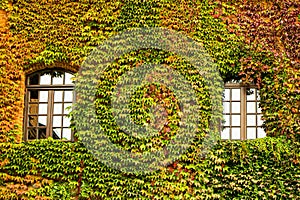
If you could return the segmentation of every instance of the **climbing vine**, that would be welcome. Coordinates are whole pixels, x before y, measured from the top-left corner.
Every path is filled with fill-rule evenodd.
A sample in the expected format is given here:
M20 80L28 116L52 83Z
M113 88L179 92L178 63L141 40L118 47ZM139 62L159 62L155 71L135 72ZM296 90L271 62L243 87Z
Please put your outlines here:
M230 198L295 199L300 192L299 173L299 141L290 139L299 139L300 127L300 84L299 55L300 2L296 0L251 1L247 0L218 1L154 0L145 1L125 0L110 1L104 0L86 0L38 1L19 0L10 2L0 0L0 8L7 16L7 21L0 28L0 184L0 199L36 198L41 199L133 199L141 198L150 199L214 199ZM99 119L105 124L105 129L111 140L123 148L133 152L149 151L163 147L176 133L180 117L177 102L172 91L160 85L151 85L139 88L131 102L133 119L138 123L148 122L151 116L147 115L152 104L161 104L165 106L170 120L170 126L165 126L159 134L159 139L137 140L119 131L114 125L112 116L108 115L110 96L118 77L128 70L146 63L168 65L184 74L197 90L197 99L202 108L199 117L201 121L196 137L186 154L162 170L145 176L123 173L105 166L91 155L81 142L67 143L49 139L30 142L22 142L22 125L25 75L49 67L61 67L76 72L92 50L107 39L125 30L140 27L165 27L179 32L202 44L211 57L225 82L232 80L242 80L245 84L254 83L260 88L261 104L264 120L264 127L268 136L277 136L249 141L229 141L217 143L204 159L199 157L202 138L207 134L211 106L208 91L199 73L193 73L192 66L186 60L172 52L155 49L143 49L125 54L111 63L104 79L100 81L95 103Z

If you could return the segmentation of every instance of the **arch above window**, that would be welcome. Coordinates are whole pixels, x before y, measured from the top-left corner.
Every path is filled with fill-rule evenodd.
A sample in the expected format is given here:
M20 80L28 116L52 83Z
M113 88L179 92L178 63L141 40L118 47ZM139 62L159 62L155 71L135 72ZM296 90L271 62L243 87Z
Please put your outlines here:
M24 140L44 139L50 137L57 139L72 141L73 139L73 133L70 127L70 119L68 115L75 99L74 94L74 85L72 81L73 74L64 70L58 69L47 69L30 74L26 78L26 88L24 118Z

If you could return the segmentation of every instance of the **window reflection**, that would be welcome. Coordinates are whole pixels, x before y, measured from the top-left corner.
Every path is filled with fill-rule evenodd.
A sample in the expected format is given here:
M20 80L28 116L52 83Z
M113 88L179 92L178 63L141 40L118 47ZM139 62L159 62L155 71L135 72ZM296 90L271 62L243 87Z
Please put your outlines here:
M232 113L240 113L240 102L232 102Z
M39 101L42 102L48 102L48 91L39 91Z
M46 139L46 128L39 128L38 131L38 139Z
M55 103L54 105L54 109L53 114L62 114L62 104L60 103Z
M61 128L54 128L52 132L52 137L55 139L61 139Z
M53 116L53 127L61 127L62 126L62 122L60 121L62 121L62 117L60 116Z
M232 138L233 140L237 140L241 139L241 137L240 128L232 128Z
M47 74L45 74L41 76L40 79L40 85L50 85L51 83L51 75Z
M73 75L69 73L65 73L65 84L73 84L73 80L72 82Z
M54 102L62 102L63 100L63 91L54 91Z
M60 75L56 77L53 77L53 81L52 79L53 83L51 84L56 85L63 84L63 75Z
M64 100L66 102L72 102L73 100L73 92L71 91L65 91Z
M229 128L225 128L222 132L221 134L221 138L224 139L230 139L230 129Z
M233 89L231 90L232 92L232 100L238 100L239 102L240 98L240 89Z
M241 125L240 120L240 115L233 115L232 118L232 126L240 126Z
M47 105L49 104L39 104L39 108L38 113L41 114L47 114Z
M47 116L38 116L38 120L39 126L46 126L47 124Z
M63 138L61 139L71 140L72 139L71 136L72 138L71 129L69 128L64 128L63 131L62 136Z

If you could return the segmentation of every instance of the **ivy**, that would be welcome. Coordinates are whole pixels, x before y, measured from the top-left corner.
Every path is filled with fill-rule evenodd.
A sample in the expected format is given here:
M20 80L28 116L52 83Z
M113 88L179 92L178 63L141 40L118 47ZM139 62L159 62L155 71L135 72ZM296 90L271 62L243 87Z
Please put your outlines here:
M300 18L299 1L288 0L254 1L245 0L217 1L156 0L142 1L127 0L123 1L90 1L84 0L42 1L17 0L10 4L6 1L0 1L0 9L8 16L8 20L0 31L0 199L169 199L246 199L254 197L260 199L297 199L300 192L299 162L300 104L299 36ZM207 132L211 106L208 91L201 76L193 71L193 67L184 59L173 53L155 49L143 49L127 53L111 63L103 78L99 82L95 104L98 116L111 140L128 151L139 152L155 150L164 147L177 132L180 115L175 95L167 88L158 84L144 86L138 89L131 100L131 113L134 120L141 124L152 120L149 110L153 104L161 104L165 106L171 123L162 130L157 138L138 140L120 131L113 120L110 104L110 96L118 77L127 71L144 63L152 63L168 65L185 76L197 92L197 100L201 106L199 130L189 150L182 157L163 169L144 176L124 173L108 167L95 158L80 142L71 143L55 141L51 139L22 143L22 124L25 74L48 67L60 66L77 72L82 63L93 49L107 39L125 30L139 27L165 27L179 32L202 44L213 60L225 82L232 80L241 80L246 84L255 82L260 89L261 104L264 120L264 127L268 136L277 136L248 141L221 141L204 158L200 157L203 138Z

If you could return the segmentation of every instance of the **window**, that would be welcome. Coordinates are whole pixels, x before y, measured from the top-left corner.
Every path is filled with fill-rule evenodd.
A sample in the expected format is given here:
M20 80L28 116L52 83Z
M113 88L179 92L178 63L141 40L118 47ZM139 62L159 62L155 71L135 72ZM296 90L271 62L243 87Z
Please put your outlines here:
M265 137L266 135L262 127L262 123L261 116L262 116L261 111L259 107L259 102L260 98L258 89L254 86L248 87L243 86L239 84L235 84L225 84L225 92L223 102L223 106L224 108L223 113L225 121L222 128L221 135L221 139L242 140L249 139L253 139Z
M24 133L25 140L43 139L46 138L51 137L55 139L69 140L69 141L73 140L73 134L70 125L70 119L68 116L72 104L74 100L74 85L71 80L73 76L72 74L64 71L54 69L39 72L29 75L26 80L26 86L24 127L25 135Z

